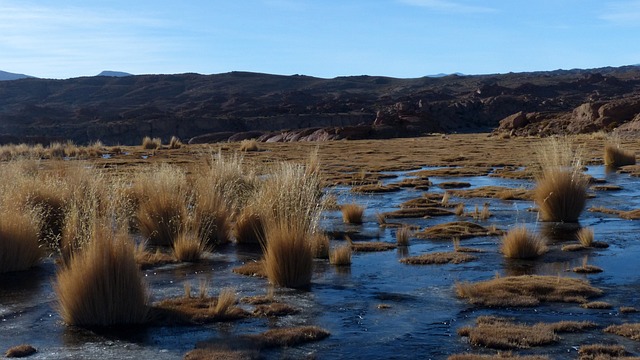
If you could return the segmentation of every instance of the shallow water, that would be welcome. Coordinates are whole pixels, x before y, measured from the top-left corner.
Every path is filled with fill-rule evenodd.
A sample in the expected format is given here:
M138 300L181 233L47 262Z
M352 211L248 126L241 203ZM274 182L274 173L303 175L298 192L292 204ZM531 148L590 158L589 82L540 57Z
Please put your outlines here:
M610 324L640 321L640 314L619 314L619 306L640 306L640 279L637 260L640 253L640 243L637 238L638 223L599 213L583 212L580 225L593 227L597 240L609 243L609 248L575 252L561 252L560 247L570 241L571 234L537 221L532 202L489 199L458 199L452 196L451 201L463 201L468 211L487 202L493 217L479 224L497 226L505 230L522 224L533 230L556 234L549 253L535 261L507 261L497 251L500 240L496 237L480 237L463 240L460 245L484 250L475 261L456 265L406 265L397 261L402 257L436 251L452 251L452 245L449 241L412 239L409 248L377 253L354 253L351 267L346 269L335 268L324 261L316 261L311 290L275 289L275 297L302 310L299 314L273 319L252 319L200 326L152 327L107 333L65 327L56 311L56 300L52 285L55 277L55 264L48 258L38 267L27 272L0 275L0 351L27 342L39 349L32 359L105 359L179 359L201 341L230 344L240 340L243 335L261 332L274 327L298 325L316 325L331 331L331 337L319 342L285 349L270 350L262 353L265 358L382 358L413 359L418 355L423 358L441 359L452 353L470 352L491 354L496 351L474 348L456 333L459 327L471 325L479 315L509 316L524 322L551 322L563 320L588 320L596 322L601 327L581 334L561 334L561 341L554 345L517 351L522 354L548 354L555 359L575 359L579 345L602 342L622 344L635 355L640 354L640 344L614 335L604 334L601 329ZM496 275L543 274L584 278L606 292L600 300L613 304L613 310L588 310L573 304L546 304L534 308L490 309L470 305L454 296L454 283L458 281L478 281L492 278ZM155 300L183 295L186 281L196 290L202 278L206 280L211 294L216 294L224 287L235 287L240 297L265 294L270 289L266 280L238 275L231 272L232 268L259 257L259 250L242 248L231 245L221 249L201 263L170 265L144 271L145 278ZM348 187L337 187L329 190L337 195L340 203L355 201L366 206L364 225L343 225L339 211L328 211L323 215L322 225L324 229L359 232L354 239L395 242L395 229L378 228L375 213L396 210L403 201L421 196L422 191L407 189L394 193L370 195L351 194ZM640 208L639 179L622 174L606 173L602 167L591 167L589 174L623 187L621 191L597 192L597 197L588 201L587 207L601 206L625 210ZM443 192L435 184L450 180L470 182L473 187L492 185L532 188L531 181L483 177L431 178L435 185L428 191ZM574 274L570 269L581 264L586 255L590 264L603 268L604 272L591 275ZM425 219L397 219L422 227L455 220L455 215ZM397 176L392 182L401 180L407 174L394 172ZM332 239L332 247L345 242ZM388 305L386 309L377 308L382 304Z

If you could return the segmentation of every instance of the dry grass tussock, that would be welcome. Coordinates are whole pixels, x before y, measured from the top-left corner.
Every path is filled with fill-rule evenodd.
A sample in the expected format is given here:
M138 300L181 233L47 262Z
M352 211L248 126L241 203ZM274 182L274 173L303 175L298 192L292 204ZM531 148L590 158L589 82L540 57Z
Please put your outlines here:
M612 309L613 307L611 304L603 301L592 301L594 302L589 302L581 304L581 307L587 309Z
M59 304L59 311L64 321L69 325L84 326L105 326L143 323L147 321L148 303L147 289L142 280L142 276L134 259L134 249L132 241L125 231L114 232L108 224L93 227L93 239L86 248L72 257L68 265L61 268L57 273L55 288Z
M605 166L614 167L619 167L629 165L635 165L636 161L635 152L627 151L621 148L620 148L619 144L606 144L604 150L604 162Z
M244 207L236 219L234 229L235 239L238 244L248 244L257 245L261 243L265 238L263 221L259 213L250 206Z
M458 330L459 335L468 337L471 344L475 346L485 347L494 349L505 350L521 349L551 344L560 340L556 333L563 332L578 332L595 327L596 325L590 322L583 322L565 321L557 323L539 323L532 325L521 324L513 322L509 319L491 316L482 316L477 318L475 327L463 327Z
M612 325L604 329L604 332L614 334L625 337L631 339L635 341L640 341L640 323L625 323L627 324L616 325Z
M438 239L452 239L454 238L463 239L480 236L496 236L503 235L504 231L492 227L486 228L478 224L462 221L457 221L435 225L415 234L417 238Z
M200 295L195 297L191 296L189 287L186 290L185 296L177 298L163 300L154 305L154 315L164 323L197 324L209 323L223 321L230 321L245 318L250 315L246 311L236 306L237 301L236 297L235 290L231 288L225 288L221 290L218 297L212 297L206 296L206 290L201 286Z
M588 177L582 173L582 163L580 151L574 150L570 142L554 138L550 138L537 152L538 157L536 183L533 197L539 209L539 216L542 221L563 222L577 222L579 216L584 208L587 199Z
M209 185L206 181L196 181L196 185L194 203L191 210L190 225L207 246L212 248L220 244L224 244L230 242L231 234L231 222L232 210L226 202L220 189Z
M309 171L302 165L284 163L278 165L274 172L267 178L257 194L258 203L254 204L264 219L265 237L264 251L265 255L265 268L268 279L275 285L295 288L306 287L310 284L313 264L313 250L310 238L316 232L321 211L321 181L317 173Z
M195 262L199 261L206 250L205 242L195 233L187 231L181 231L174 240L172 244L173 252L176 259L183 262Z
M143 241L135 246L134 252L135 262L139 265L141 269L147 269L156 266L160 266L165 264L176 263L177 259L173 256L168 254L161 251L160 248L156 248L155 252L148 250L146 241Z
M169 149L180 149L182 146L183 145L181 141L178 137L174 136L172 136L168 145Z
M37 264L43 255L39 242L40 223L37 215L33 212L24 212L18 209L12 207L7 204L0 204L0 273L26 270Z
M352 252L351 246L347 245L343 245L331 251L329 258L331 264L338 266L346 266L351 264L351 260Z
M310 233L308 229L304 227L304 224L296 221L290 222L283 220L274 220L275 222L268 225L266 231L266 244L264 247L264 258L265 270L267 277L272 284L285 287L296 288L304 288L310 286L313 267L313 251L311 243L309 239Z
M311 235L310 239L314 258L319 259L329 259L330 245L330 240L328 236L323 232L319 232Z
M143 138L142 143L142 148L144 149L151 150L160 149L162 146L162 142L160 138L152 138L147 136Z
M28 344L21 344L21 345L10 347L5 353L5 357L10 358L17 358L26 357L36 353L37 352L36 348Z
M354 203L352 204L346 204L342 205L341 209L343 221L350 224L362 224L363 220L364 207Z
M262 348L283 347L285 346L289 347L304 343L322 340L330 335L329 332L321 328L314 326L299 326L301 327L283 328L269 330L260 334L251 336L251 338L257 341Z
M400 226L396 231L396 241L398 246L408 246L409 244L409 240L412 234L412 231L409 226Z
M477 259L476 257L465 253L459 252L435 252L412 257L407 257L400 260L400 262L407 264L417 265L438 264L458 264L475 260Z
M524 226L511 229L507 234L502 237L501 251L505 257L517 259L531 259L539 257L548 251L545 239L539 235L529 232Z
M599 289L592 286L586 281L577 278L530 275L520 276L498 277L493 279L476 283L456 283L456 292L458 297L467 299L471 304L493 307L525 307L536 306L541 302L563 302L584 303L589 298L600 296L603 292Z
M254 139L249 139L247 140L243 140L240 142L239 149L240 151L247 152L259 151L260 149L258 145L258 142Z
M448 357L447 360L549 360L549 357L540 355L518 355L511 352L499 352L495 355L479 354L455 354Z
M137 223L141 233L148 240L151 245L171 245L182 229L184 223L188 218L187 204L190 194L184 171L176 167L168 165L161 165L150 168L146 171L138 173L133 180L133 189L138 207L136 214Z
M243 265L232 269L233 272L241 275L261 277L266 278L267 276L265 268L265 264L263 260L257 261L248 261Z
M592 344L590 345L581 345L578 351L579 360L593 360L600 359L598 360L615 359L622 358L628 354L623 345L619 345L601 344Z

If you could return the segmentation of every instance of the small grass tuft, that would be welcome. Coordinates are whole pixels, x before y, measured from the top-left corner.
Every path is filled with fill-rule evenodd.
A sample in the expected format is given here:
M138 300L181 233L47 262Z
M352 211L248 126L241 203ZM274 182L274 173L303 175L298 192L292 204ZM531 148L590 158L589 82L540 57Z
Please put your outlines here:
M144 149L151 150L160 149L162 146L162 142L160 138L152 138L148 136L147 136L143 138L142 143L142 148Z
M582 228L577 232L576 237L582 246L587 247L592 247L592 246L594 242L594 232L592 228L587 227L583 228Z
M341 206L341 210L344 223L353 224L362 224L363 220L364 207L357 204L346 204Z
M606 144L604 150L604 162L605 166L613 167L617 167L629 165L635 165L636 161L635 153L620 148L619 145L611 144Z
M194 233L186 231L181 231L173 241L172 245L175 258L183 262L196 262L200 260L205 250L205 246L202 240Z
M180 149L183 145L183 144L179 138L175 136L172 136L168 145L169 149Z
M396 230L396 241L398 246L408 246L409 244L409 240L412 234L410 227L406 226L402 226Z
M548 251L545 239L538 235L531 233L524 227L518 227L509 231L502 239L501 251L505 257L516 259L531 259L539 257Z
M259 151L260 149L258 145L258 142L254 139L250 139L248 140L242 140L239 147L240 151L245 152L252 152Z
M5 357L10 358L20 358L29 356L34 354L37 352L36 348L28 344L21 344L21 345L10 347L5 353Z
M330 263L337 266L347 266L351 264L351 260L352 250L350 245L344 245L337 248L330 252Z

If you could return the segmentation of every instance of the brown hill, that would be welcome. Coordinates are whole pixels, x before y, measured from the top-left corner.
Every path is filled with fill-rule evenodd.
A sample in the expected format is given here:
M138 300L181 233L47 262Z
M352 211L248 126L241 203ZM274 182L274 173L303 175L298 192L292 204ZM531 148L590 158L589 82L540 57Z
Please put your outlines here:
M494 75L429 77L406 79L371 76L359 76L324 79L298 75L285 76L240 72L211 75L188 74L115 77L87 77L64 80L26 79L0 82L0 136L5 142L47 138L70 139L82 144L97 139L109 144L138 144L143 136L161 137L166 140L173 135L199 142L259 137L264 141L281 141L348 138L377 138L418 135L427 132L471 132L497 130L518 134L543 134L563 132L586 132L619 126L633 129L640 110L640 66Z

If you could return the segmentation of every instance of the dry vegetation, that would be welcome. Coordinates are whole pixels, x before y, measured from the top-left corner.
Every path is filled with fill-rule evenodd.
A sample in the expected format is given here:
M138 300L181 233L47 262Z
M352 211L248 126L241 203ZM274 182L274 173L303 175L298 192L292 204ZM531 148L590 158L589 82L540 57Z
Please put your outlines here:
M502 239L501 251L505 257L516 259L533 259L542 255L548 251L545 238L530 232L524 227L518 227L509 231Z
M8 349L5 353L5 357L10 358L20 358L29 356L34 354L38 351L34 347L28 344L23 344L15 346L14 346Z
M457 221L436 225L428 228L415 234L416 237L430 239L451 239L455 238L462 239L481 236L498 236L503 234L503 231L492 228L486 228L478 224L462 221Z
M58 271L55 290L58 297L60 314L65 322L70 325L85 326L107 326L129 324L139 324L147 321L148 299L146 286L142 280L142 276L135 261L133 243L127 234L123 232L115 232L106 225L96 224L92 230L93 239L86 248L71 258L69 264Z
M351 264L351 260L352 250L351 246L347 245L343 245L331 251L329 258L331 264L338 266L346 266Z
M462 252L437 252L411 257L407 257L400 260L400 262L407 264L417 265L436 264L458 264L475 260L477 259L476 257Z
M619 144L606 144L604 150L604 166L617 167L629 165L635 165L636 162L635 153L622 149Z
M582 172L582 164L581 153L573 149L571 143L567 141L562 141L555 138L549 138L543 146L538 149L538 174L536 178L536 186L533 197L539 210L540 220L554 222L577 222L586 202L587 197L588 179Z
M628 323L626 324L616 325L612 325L604 329L604 332L614 334L621 336L626 337L632 340L640 341L640 323Z
M501 350L506 350L519 349L552 344L559 340L557 333L566 332L578 332L593 328L597 325L590 322L582 322L566 321L555 323L539 323L531 325L516 323L509 319L490 316L482 316L477 318L475 327L463 327L458 330L458 334L469 338L469 342L475 346L484 347Z
M357 204L346 204L341 206L342 217L344 222L350 224L362 224L363 220L364 207Z
M459 297L467 299L471 304L493 307L525 307L536 306L541 302L565 302L584 303L589 298L599 296L603 293L600 289L593 287L586 281L574 278L533 275L499 277L489 280L476 283L456 283L456 292Z

